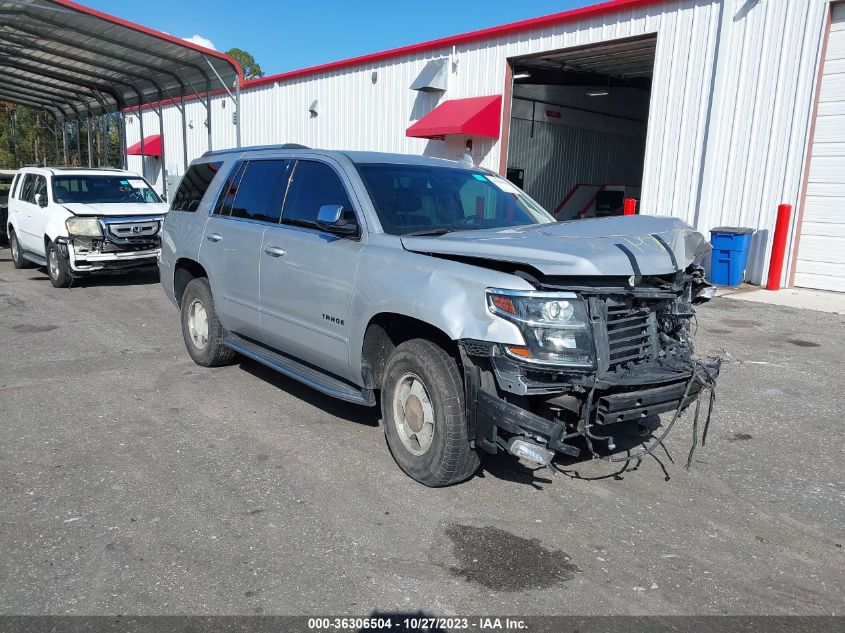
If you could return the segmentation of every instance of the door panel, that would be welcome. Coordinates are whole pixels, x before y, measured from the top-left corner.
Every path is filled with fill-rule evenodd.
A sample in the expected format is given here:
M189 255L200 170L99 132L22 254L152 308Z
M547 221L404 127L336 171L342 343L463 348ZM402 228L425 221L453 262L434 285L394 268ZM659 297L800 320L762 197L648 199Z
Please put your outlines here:
M208 272L216 311L224 327L233 332L256 339L260 334L259 295L259 254L266 224L227 217L211 216L207 222L205 233L200 250L200 262Z
M262 326L269 344L279 350L316 365L344 378L350 379L349 362L349 313L359 254L363 244L359 238L341 237L319 229L316 225L317 212L322 205L341 204L349 218L355 217L346 189L339 174L329 164L312 161L298 161L291 176L283 211L281 225L267 227L261 251L260 282Z
M345 378L350 378L348 358L349 316L355 273L362 243L306 228L281 225L267 228L261 250L260 281L262 324L268 344L282 351L319 366ZM283 250L285 254L276 257L267 252L274 248Z
M19 189L18 198L15 202L14 222L17 230L17 235L19 243L24 250L30 251L43 255L43 227L40 226L43 213L42 209L34 202L36 189L41 190L43 186L40 181L46 179L35 174L26 174L23 182Z
M207 223L200 260L209 272L217 310L223 324L230 331L264 342L261 329L259 275L263 234L266 229L278 223L287 182L289 163L287 159L243 161L234 167Z

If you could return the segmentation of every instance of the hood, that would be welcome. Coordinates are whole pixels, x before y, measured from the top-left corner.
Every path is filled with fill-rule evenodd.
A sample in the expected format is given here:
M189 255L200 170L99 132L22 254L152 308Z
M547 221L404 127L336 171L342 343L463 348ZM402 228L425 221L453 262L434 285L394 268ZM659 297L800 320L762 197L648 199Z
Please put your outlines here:
M139 216L162 215L166 214L169 206L165 203L139 203L59 203L58 204L76 215L89 216Z
M710 245L702 235L680 220L674 218L650 216L619 216L605 218L587 219L509 228L459 231L441 236L408 236L400 238L406 250L423 254L465 257L528 265L545 275L562 276L632 276L670 274L687 267L709 251Z

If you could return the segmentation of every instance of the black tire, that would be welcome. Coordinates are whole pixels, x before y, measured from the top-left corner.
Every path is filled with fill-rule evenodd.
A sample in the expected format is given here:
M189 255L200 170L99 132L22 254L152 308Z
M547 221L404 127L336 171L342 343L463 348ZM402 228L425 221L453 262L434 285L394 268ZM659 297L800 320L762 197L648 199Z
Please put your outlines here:
M386 440L392 456L403 471L418 482L430 487L443 487L461 482L472 476L481 464L478 452L471 447L466 418L464 388L457 362L441 347L426 339L412 339L396 347L387 362L381 396L381 402ZM402 395L397 393L400 384L417 379L422 383L429 413L433 413L433 430L430 434L430 444L421 455L410 451L406 441L418 451L424 449L416 434L409 438L401 429L413 430L413 422L397 421L397 409L393 406L402 407L398 402ZM421 412L419 397L412 407ZM411 398L407 397L404 402L411 407Z
M181 324L183 336L188 353L196 364L206 367L220 366L231 363L234 357L234 351L223 344L224 330L216 314L212 294L208 280L203 277L191 280L186 287L181 302ZM207 337L204 345L198 344L191 332L190 321L190 315L198 303L205 312L207 324Z
M46 254L48 263L47 268L48 276L52 285L57 288L69 288L73 280L73 274L68 261L62 254L60 249L52 242L47 242L46 247Z
M33 265L23 257L23 252L14 230L14 229L9 228L8 239L11 252L11 256L14 267L17 269L27 268Z

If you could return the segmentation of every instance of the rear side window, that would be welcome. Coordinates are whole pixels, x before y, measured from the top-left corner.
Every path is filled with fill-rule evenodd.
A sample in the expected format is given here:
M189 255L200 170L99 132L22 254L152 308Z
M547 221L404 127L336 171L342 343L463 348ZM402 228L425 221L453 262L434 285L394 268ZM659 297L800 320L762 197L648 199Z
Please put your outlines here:
M24 177L23 184L18 195L18 199L25 202L34 202L34 187L36 176L33 174L26 174Z
M283 221L292 224L316 227L316 221L320 207L324 205L343 205L348 220L355 220L355 215L345 188L337 173L331 167L324 163L313 161L299 160L295 167L284 206Z
M212 180L222 166L222 162L209 162L191 166L182 179L173 199L171 209L176 211L193 212L197 210Z
M235 217L258 221L278 223L280 218L282 204L287 183L288 160L262 160L247 162L245 170L237 188L237 192L230 215Z

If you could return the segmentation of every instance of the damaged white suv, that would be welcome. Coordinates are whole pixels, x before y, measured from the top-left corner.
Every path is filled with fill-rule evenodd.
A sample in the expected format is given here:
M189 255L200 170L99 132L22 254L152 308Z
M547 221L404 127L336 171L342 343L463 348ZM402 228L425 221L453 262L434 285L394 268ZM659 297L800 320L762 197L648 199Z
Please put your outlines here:
M70 169L33 167L21 169L15 178L9 196L7 230L13 262L17 269L32 264L46 266L50 280L55 287L69 287L76 276L94 272L132 269L155 266L160 250L160 230L168 207L144 178L126 171L114 169Z

